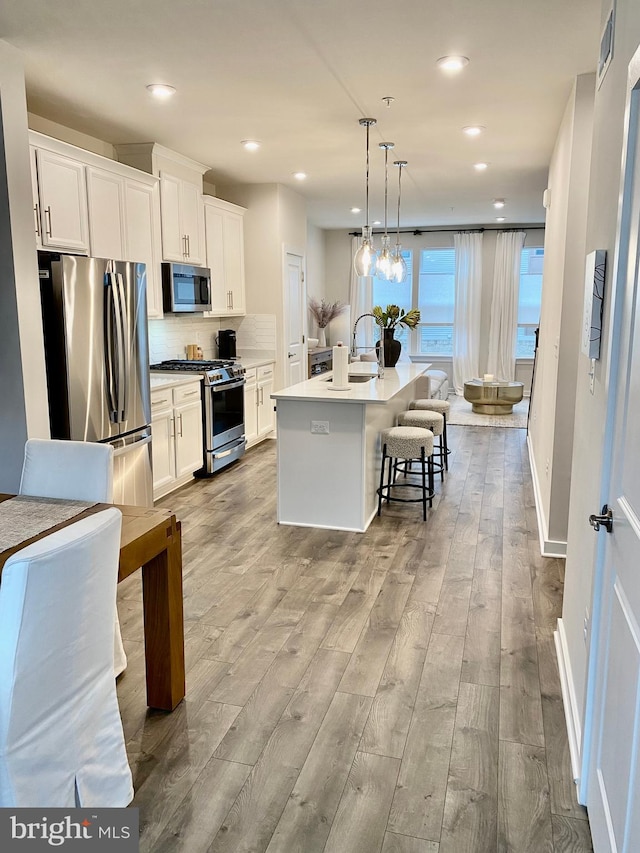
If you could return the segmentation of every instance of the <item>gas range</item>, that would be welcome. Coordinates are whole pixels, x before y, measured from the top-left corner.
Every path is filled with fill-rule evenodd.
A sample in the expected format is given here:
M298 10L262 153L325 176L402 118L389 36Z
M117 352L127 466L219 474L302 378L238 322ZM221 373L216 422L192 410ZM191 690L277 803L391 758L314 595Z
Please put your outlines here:
M210 386L228 382L242 378L246 371L239 362L228 360L188 360L174 359L150 365L150 370L157 372L192 372L201 374L204 379L204 384Z

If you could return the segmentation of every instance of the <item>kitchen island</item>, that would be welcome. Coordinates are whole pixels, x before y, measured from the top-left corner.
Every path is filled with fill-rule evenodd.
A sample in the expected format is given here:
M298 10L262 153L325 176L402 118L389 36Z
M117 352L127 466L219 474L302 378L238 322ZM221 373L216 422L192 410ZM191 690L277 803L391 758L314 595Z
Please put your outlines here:
M362 532L366 530L376 513L381 460L380 431L396 424L397 415L408 409L410 401L415 398L415 382L431 364L399 364L394 368L386 368L382 379L371 375L377 368L377 364L363 362L350 365L349 390L331 390L332 374L324 374L271 394L276 403L278 454L278 522L282 524Z

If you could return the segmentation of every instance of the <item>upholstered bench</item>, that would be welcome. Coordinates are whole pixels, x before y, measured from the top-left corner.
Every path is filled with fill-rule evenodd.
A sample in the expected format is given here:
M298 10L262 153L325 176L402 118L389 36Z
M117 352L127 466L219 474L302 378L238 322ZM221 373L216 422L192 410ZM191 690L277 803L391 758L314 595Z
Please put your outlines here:
M433 369L428 371L416 380L415 395L416 398L427 399L431 398L434 399L446 400L449 392L449 382L447 373L445 371Z

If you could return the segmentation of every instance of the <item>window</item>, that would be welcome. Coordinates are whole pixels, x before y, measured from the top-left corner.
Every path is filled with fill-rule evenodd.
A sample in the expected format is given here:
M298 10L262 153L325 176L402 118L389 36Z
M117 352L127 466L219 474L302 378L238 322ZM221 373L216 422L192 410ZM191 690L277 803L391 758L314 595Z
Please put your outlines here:
M521 254L518 317L515 358L533 358L535 349L535 331L539 323L540 317L542 286L542 275L544 252L544 248L523 248Z
M451 248L423 249L420 254L420 263L418 287L418 304L421 314L421 322L418 327L417 354L451 356L453 352L453 331L455 296L455 250Z
M381 306L384 310L389 303L397 305L406 312L413 306L412 290L413 270L413 259L411 250L403 250L402 254L407 266L407 275L405 281L401 284L387 281L373 276L372 302L374 306ZM400 324L396 329L394 337L401 342L404 350L410 352L414 351L410 342L410 330ZM380 340L379 327L375 326L375 341Z

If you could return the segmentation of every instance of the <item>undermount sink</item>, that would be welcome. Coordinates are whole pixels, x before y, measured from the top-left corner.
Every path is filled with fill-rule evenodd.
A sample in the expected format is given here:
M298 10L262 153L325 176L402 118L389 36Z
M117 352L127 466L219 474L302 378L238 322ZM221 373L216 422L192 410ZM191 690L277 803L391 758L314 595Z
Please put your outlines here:
M353 375L349 375L348 380L349 383L362 383L367 382L374 378L374 375L357 374ZM330 379L324 380L327 382L333 382L333 378L328 378Z

